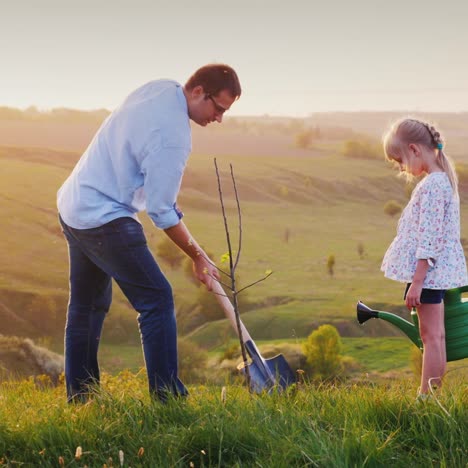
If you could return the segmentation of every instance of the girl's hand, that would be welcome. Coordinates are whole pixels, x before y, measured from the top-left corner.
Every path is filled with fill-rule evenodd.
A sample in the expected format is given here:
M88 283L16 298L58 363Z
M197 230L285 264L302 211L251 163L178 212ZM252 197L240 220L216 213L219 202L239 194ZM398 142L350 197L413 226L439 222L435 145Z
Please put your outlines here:
M417 307L421 304L420 299L423 287L423 283L429 268L429 264L427 259L418 259L415 272L413 276L412 282L406 296L406 305L410 311L413 307Z
M413 282L407 292L406 297L406 306L410 311L413 307L417 307L421 304L420 300L422 289L422 282L421 284Z

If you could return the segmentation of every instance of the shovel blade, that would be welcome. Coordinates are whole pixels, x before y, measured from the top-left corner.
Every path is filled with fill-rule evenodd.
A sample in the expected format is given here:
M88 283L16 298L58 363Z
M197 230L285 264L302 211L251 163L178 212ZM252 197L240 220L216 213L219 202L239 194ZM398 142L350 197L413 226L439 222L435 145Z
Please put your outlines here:
M256 393L260 393L264 391L270 392L274 389L281 391L285 390L289 386L296 382L294 373L282 354L280 354L272 358L266 359L264 361L270 372L274 376L275 381L268 377L263 367L263 363L255 362L251 362L248 366L251 381L250 384L251 390ZM245 367L240 370L246 375Z

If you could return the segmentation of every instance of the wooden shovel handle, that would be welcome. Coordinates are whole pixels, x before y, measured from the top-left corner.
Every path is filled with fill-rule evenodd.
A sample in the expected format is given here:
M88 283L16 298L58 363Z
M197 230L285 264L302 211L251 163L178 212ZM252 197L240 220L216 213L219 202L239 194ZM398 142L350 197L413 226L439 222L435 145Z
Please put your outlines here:
M229 320L233 328L237 335L239 335L234 308L231 302L224 291L219 282L213 281L212 291L215 295L217 300L224 312L226 316ZM240 322L242 334L242 338L244 342L249 341L247 340L253 341L250 335L244 325L241 319Z
M265 362L259 351L243 323L240 319L240 325L242 333L242 341L247 344L247 351L253 362L256 362L260 371L264 372L265 376L273 386L276 381L275 377ZM213 283L212 292L214 293L226 316L229 320L237 335L239 335L234 308L219 282L215 281Z

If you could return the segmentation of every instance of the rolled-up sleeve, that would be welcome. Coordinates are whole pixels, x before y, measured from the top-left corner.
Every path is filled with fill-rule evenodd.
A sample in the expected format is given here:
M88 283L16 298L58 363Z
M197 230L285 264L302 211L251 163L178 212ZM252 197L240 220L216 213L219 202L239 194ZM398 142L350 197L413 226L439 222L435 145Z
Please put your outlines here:
M420 203L421 203L417 237L418 241L416 256L417 259L431 259L436 262L440 251L443 246L445 234L445 225L444 221L445 215L445 202L446 194L444 188L437 184L426 188L421 195Z
M178 224L182 216L182 212L177 208L177 198L180 188L184 171L189 154L190 148L179 146L168 146L163 144L160 138L156 135L146 147L144 157L141 163L141 168L144 178L144 189L146 201L146 210L155 225L161 229L166 229Z

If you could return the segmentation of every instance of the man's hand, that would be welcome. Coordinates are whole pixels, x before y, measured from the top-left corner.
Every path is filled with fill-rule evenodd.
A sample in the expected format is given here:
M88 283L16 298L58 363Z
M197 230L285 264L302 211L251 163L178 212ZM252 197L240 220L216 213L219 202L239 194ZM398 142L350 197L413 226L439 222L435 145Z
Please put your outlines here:
M219 280L219 275L218 270L214 264L207 256L203 249L199 245L191 235L182 220L178 224L165 230L165 232L174 243L189 256L192 257L194 274L207 288L210 292L213 288L212 287L213 281Z
M193 262L194 273L198 280L202 282L207 287L208 291L212 291L213 287L213 282L219 279L219 274L218 270L215 265L202 255L199 255Z

